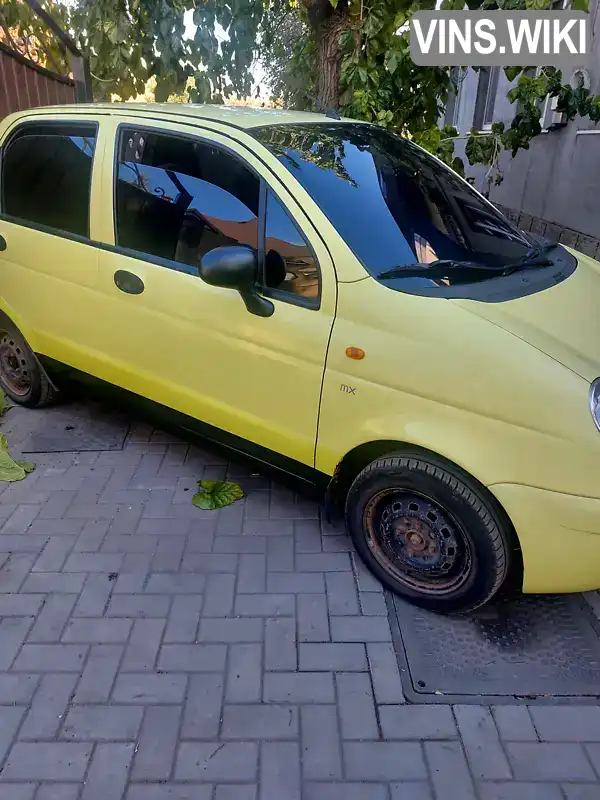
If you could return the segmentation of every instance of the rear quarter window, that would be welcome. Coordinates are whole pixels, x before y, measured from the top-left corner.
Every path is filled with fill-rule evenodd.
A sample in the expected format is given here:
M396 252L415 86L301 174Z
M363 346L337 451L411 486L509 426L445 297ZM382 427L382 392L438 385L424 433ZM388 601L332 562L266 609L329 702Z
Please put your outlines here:
M13 134L2 149L1 192L1 209L3 214L25 224L56 230L84 237L89 237L89 217L92 168L96 139L96 127L92 125L45 125L24 125Z

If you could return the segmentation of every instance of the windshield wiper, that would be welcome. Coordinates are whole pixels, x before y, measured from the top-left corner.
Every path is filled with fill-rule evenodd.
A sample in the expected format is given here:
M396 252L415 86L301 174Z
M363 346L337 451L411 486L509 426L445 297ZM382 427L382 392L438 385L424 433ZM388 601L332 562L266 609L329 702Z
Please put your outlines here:
M554 262L546 256L547 253L557 247L558 243L548 243L548 244L530 251L524 258L512 264L506 264L502 270L502 275L509 275L522 270L537 267L552 266Z
M384 279L402 277L429 277L433 279L445 278L451 270L453 276L462 272L494 272L501 276L509 275L521 270L536 267L551 266L554 262L545 255L559 245L555 243L550 243L530 251L519 261L503 265L492 266L475 262L446 259L437 260L429 263L421 262L398 266L382 272L376 275L376 279Z
M448 275L449 269L454 274L462 272L460 271L469 272L473 271L480 272L497 272L501 273L502 267L493 267L472 262L447 259L445 260L437 260L429 263L421 262L398 266L382 272L374 276L378 279L382 279L400 277L421 277L442 278Z

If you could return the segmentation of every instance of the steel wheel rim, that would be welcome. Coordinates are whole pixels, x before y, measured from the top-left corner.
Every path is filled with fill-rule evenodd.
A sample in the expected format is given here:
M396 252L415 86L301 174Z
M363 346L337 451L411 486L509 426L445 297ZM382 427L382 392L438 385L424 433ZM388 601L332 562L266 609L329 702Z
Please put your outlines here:
M0 375L7 390L16 396L25 397L31 391L31 379L28 362L28 355L9 332L3 331L0 335Z
M472 573L473 553L469 539L463 527L441 503L421 493L406 489L391 488L376 493L366 504L363 514L363 523L369 548L374 557L383 569L405 587L423 594L438 596L450 594L465 585Z

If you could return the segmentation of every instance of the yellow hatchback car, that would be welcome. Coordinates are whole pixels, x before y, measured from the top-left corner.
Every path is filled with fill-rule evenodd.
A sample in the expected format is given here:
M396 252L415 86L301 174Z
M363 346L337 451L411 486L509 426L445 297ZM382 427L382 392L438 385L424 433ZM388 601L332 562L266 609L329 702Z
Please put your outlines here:
M54 399L53 365L62 364L142 396L201 423L204 434L326 488L330 506L343 509L353 543L369 568L390 590L423 607L442 612L465 611L487 602L512 575L526 592L565 592L600 588L600 264L587 256L520 231L466 182L425 151L379 127L329 115L204 106L125 104L47 108L13 115L1 122L0 291L0 383L14 402L34 408Z

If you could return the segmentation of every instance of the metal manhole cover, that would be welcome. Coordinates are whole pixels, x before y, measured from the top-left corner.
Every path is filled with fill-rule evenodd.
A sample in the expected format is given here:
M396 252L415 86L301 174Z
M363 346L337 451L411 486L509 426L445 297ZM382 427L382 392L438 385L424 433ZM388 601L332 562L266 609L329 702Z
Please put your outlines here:
M600 699L600 641L598 620L581 595L559 596L524 596L509 602L500 602L463 617L446 617L421 610L389 595L388 605L396 649L400 664L405 694L412 702L524 702L557 700L599 703Z
M40 416L39 426L25 440L21 448L24 453L70 452L120 450L124 445L129 428L129 421L125 416L112 410L108 410L99 405L91 403L81 404L74 404L45 409Z

